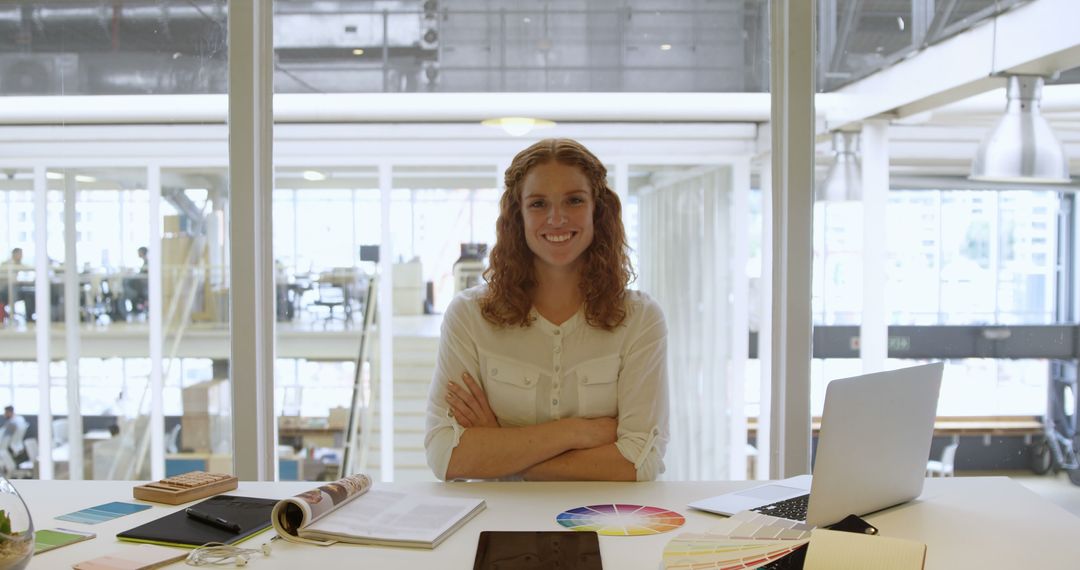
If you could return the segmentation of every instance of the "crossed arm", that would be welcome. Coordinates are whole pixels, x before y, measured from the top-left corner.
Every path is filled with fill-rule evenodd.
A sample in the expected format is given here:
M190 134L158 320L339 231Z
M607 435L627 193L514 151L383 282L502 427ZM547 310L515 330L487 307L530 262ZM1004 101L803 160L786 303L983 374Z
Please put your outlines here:
M446 479L463 478L492 478L520 474L527 480L610 480L633 481L637 478L635 466L626 460L615 445L618 422L613 418L567 418L525 427L501 427L478 383L467 372L463 374L463 387L448 381L446 401L458 423L466 429L452 453L446 473Z

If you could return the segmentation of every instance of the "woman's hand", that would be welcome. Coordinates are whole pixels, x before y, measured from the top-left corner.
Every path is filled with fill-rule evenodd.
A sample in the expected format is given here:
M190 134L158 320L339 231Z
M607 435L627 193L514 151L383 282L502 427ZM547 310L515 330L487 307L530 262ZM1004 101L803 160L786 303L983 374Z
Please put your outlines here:
M617 438L618 422L615 418L603 417L594 419L578 418L568 418L568 421L574 422L573 428L578 440L577 449L586 449L598 447L615 442Z
M460 386L453 382L448 382L447 402L454 416L462 427L468 428L475 427L501 427L487 400L486 395L469 373L465 372L462 377L465 387Z

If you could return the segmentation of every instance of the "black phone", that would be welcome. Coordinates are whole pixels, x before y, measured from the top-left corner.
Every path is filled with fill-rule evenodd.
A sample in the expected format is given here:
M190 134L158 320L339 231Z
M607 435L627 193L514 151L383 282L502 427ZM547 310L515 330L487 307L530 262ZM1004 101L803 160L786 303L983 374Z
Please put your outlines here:
M555 567L566 570L603 570L597 532L561 531L481 531L473 570L529 570Z
M878 534L878 529L854 514L849 515L839 522L827 527L830 530L856 533L874 535Z
M760 570L802 570L808 548L806 544L795 550L790 554L780 559L761 567ZM827 527L830 530L872 535L878 534L878 529L855 515L849 515L841 521Z

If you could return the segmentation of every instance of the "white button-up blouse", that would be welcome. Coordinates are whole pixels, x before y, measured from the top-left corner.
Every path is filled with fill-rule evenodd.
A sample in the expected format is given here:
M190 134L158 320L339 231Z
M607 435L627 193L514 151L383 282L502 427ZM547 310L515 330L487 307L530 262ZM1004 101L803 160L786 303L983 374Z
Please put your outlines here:
M560 325L554 325L534 311L532 326L499 328L483 319L478 302L487 290L485 284L462 292L452 301L444 316L436 369L427 404L425 448L428 465L440 479L445 479L447 465L464 429L450 414L445 398L449 380L463 386L462 375L466 370L483 388L493 411L503 427L533 425L569 417L616 417L618 424L616 447L635 466L638 481L653 480L664 471L663 456L669 436L666 355L666 325L659 305L642 292L627 291L627 318L611 332L588 325L582 310Z

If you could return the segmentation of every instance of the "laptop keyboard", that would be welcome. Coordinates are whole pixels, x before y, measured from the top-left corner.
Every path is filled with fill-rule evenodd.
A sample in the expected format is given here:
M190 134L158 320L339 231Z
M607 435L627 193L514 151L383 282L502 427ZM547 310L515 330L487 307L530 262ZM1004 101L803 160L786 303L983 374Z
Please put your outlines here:
M808 505L810 494L800 495L800 496L776 502L753 509L751 511L760 513L775 517L798 521L806 521Z

